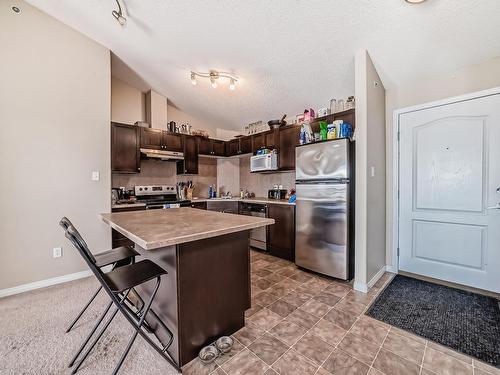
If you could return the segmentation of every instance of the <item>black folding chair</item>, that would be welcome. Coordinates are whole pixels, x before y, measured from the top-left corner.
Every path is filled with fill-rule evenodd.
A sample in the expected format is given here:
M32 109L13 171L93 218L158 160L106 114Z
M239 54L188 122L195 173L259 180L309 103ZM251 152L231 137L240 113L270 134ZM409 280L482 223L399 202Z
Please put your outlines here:
M112 265L112 269L123 265L130 264L135 262L135 257L140 254L133 249L125 246L120 247L94 254L94 257L96 261L96 265L101 268ZM65 332L67 333L71 330L84 313L100 292L102 290L102 286L99 287L87 303L80 312L74 319ZM59 223L62 228L66 231L69 227L73 225L67 217L63 217ZM86 244L82 237L82 241Z
M72 368L72 374L76 373L106 330L119 310L129 323L134 327L135 331L128 343L126 348L112 374L118 373L138 334L149 344L168 362L180 373L179 368L166 351L172 342L174 336L163 323L162 326L166 328L171 337L170 341L162 348L155 344L147 334L146 316L151 312L151 305L161 284L161 276L167 273L166 271L150 260L144 260L117 268L107 273L103 272L97 265L95 258L88 248L85 242L74 226L69 226L65 235L77 249L108 295L111 301L80 349L71 362L70 367L73 365L103 320L112 305L116 307L111 316L101 329L76 365ZM157 279L153 292L146 303L135 311L126 304L127 298L132 289L142 284Z

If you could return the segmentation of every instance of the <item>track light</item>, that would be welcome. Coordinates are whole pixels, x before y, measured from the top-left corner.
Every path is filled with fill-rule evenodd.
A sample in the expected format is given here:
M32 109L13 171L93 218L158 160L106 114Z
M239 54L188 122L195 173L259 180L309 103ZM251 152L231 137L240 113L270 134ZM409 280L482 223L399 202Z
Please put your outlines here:
M118 10L113 10L112 13L113 16L118 22L122 26L126 24L127 20L123 15L120 3L119 4L119 0L115 0L118 7Z
M218 82L219 78L225 78L229 79L229 90L235 90L236 86L236 82L238 81L238 77L230 73L220 72L212 70L207 73L202 73L191 71L190 74L191 83L196 86L197 82L196 77L208 78L210 79L211 87L216 89L218 86Z

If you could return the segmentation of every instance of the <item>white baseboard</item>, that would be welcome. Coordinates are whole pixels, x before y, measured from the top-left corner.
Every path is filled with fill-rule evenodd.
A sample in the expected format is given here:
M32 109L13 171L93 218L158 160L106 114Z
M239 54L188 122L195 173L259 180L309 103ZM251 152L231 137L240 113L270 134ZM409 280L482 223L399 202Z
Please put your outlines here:
M396 274L398 273L398 271L396 267L392 265L386 265L386 272L388 272Z
M363 283L355 281L353 285L354 290L359 291L365 293L367 293L372 286L381 278L386 271L388 272L397 273L392 271L392 266L383 266L373 277L368 283Z
M21 285L14 287L0 290L0 298L22 293L25 292L42 288L75 280L87 277L92 275L92 272L89 270L79 272L75 273L43 280L26 284Z

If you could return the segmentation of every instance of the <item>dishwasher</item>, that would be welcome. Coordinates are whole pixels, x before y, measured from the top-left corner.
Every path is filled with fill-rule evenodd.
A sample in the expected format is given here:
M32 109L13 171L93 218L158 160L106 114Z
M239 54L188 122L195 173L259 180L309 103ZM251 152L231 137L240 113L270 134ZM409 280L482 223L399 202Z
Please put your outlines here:
M266 251L267 251L267 226L262 227L250 230L250 246ZM258 203L248 203L242 202L240 208L240 213L241 215L261 217L267 217L267 205Z

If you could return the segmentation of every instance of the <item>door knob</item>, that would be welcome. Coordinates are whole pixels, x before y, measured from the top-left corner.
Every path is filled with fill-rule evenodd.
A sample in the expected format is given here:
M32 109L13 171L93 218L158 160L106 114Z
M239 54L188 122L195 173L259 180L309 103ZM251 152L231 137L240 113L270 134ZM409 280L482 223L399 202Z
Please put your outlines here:
M500 194L500 188L499 186L496 190L496 192Z

